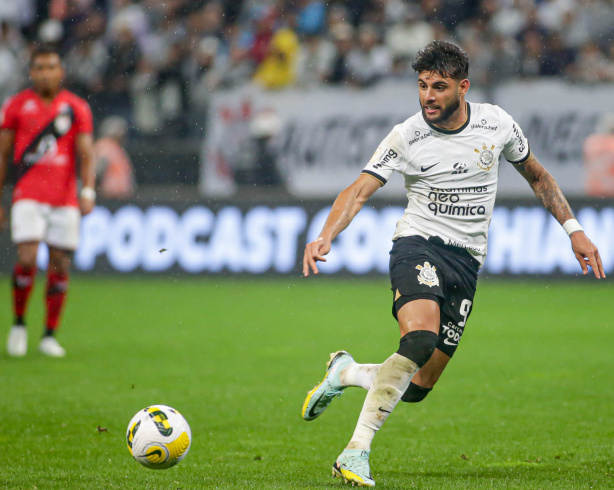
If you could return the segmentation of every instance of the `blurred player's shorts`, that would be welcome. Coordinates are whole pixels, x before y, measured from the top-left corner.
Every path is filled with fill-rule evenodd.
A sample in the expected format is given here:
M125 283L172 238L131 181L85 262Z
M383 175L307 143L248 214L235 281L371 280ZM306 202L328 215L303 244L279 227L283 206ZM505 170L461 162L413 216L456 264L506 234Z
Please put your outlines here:
M36 242L44 242L50 246L66 250L75 251L79 243L80 213L78 208L70 206L55 207L29 199L22 199L14 203L11 210L11 229L13 243Z

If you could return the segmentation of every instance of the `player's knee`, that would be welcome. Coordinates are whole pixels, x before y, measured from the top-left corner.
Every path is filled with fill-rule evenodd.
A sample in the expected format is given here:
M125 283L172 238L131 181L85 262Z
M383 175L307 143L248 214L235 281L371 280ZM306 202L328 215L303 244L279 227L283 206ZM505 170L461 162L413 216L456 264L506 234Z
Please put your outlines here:
M68 274L70 269L71 257L71 253L63 250L54 249L50 250L49 257L49 268L54 272L60 274Z
M439 338L437 334L429 330L414 330L401 337L400 344L397 353L407 358L416 364L421 367L429 360L434 351Z
M412 382L410 382L409 386L401 398L402 402L413 403L417 403L422 401L428 394L433 388L425 388L418 385Z
M23 267L31 268L36 266L37 256L37 248L27 247L29 248L24 248L18 249L18 263Z

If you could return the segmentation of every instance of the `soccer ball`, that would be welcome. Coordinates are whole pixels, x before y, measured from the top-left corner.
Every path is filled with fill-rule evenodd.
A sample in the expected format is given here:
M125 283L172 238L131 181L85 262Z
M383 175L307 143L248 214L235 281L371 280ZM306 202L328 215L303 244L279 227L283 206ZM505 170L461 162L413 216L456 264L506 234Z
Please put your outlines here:
M187 455L191 444L191 430L185 418L175 409L165 405L153 405L139 411L132 419L128 425L126 438L128 449L133 457L144 466L151 469L166 469L175 465Z

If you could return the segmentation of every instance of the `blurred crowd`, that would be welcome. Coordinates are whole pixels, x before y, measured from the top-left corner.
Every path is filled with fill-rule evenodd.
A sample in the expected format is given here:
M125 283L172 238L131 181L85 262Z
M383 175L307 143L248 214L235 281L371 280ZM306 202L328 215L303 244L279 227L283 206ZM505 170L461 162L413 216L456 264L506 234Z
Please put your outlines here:
M108 116L123 116L139 134L155 134L162 128L180 135L202 133L208 102L213 92L252 82L272 91L296 86L305 89L325 84L366 88L387 79L412 79L411 61L418 50L435 38L458 42L470 55L470 79L475 85L487 87L515 78L562 77L571 81L589 83L614 81L614 0L180 0L0 0L0 98L4 99L27 84L28 53L34 42L58 44L64 55L68 87L89 101L98 120Z

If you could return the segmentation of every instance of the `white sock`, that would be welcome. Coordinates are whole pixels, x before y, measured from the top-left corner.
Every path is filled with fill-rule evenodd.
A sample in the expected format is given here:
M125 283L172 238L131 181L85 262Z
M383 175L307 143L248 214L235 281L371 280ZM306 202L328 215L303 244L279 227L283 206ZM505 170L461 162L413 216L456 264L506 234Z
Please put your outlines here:
M347 449L357 449L370 450L371 443L376 433L382 426L394 408L409 385L411 378L419 368L417 364L405 357L395 353L379 366L377 371L365 400L356 428Z
M366 364L352 363L342 371L339 373L339 379L344 387L354 386L355 387L361 387L367 390L369 390L373 382L373 380L381 364Z

